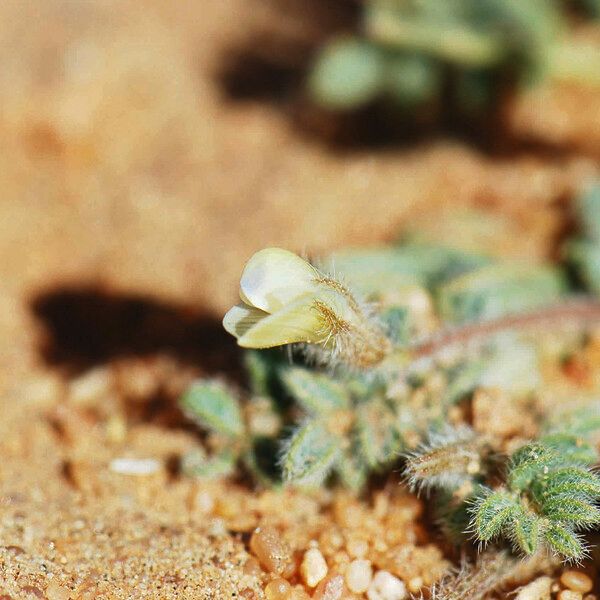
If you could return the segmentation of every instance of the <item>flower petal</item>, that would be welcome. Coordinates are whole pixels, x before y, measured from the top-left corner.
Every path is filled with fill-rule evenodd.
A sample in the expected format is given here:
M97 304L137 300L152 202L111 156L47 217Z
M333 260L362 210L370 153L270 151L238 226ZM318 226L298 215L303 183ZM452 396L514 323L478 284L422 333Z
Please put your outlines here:
M270 313L274 313L300 296L316 288L315 279L318 275L318 271L306 261L295 254L286 250L278 248L268 248L255 253L245 266L240 283L240 296L244 302Z
M261 320L268 316L268 313L252 307L244 305L235 305L225 315L223 319L223 326L226 331L237 338L244 336L247 332Z
M265 348L299 342L316 343L322 342L325 336L323 329L323 321L314 306L314 298L312 294L305 294L293 302L285 306L274 314L261 319L237 340L240 346L251 348Z

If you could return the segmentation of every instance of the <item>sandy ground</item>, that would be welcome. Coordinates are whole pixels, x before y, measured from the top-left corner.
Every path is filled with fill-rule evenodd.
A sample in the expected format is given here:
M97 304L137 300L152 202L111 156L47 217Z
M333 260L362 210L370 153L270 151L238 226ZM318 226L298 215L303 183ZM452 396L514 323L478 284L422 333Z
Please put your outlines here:
M87 393L73 392L73 376L45 363L49 320L31 308L57 297L67 322L78 299L103 293L111 300L95 299L77 335L70 332L71 351L99 332L88 326L114 302L140 302L165 327L180 332L141 345L150 357L168 355L157 376L161 386L181 387L193 374L230 370L235 353L217 357L222 339L213 323L233 301L243 261L260 246L278 245L319 255L339 246L393 239L408 224L431 226L450 205L478 205L499 214L507 228L507 255L548 256L565 226L564 210L575 189L598 173L600 93L579 90L538 89L521 98L510 119L518 150L498 157L452 140L428 140L408 149L333 151L318 139L299 132L286 111L276 104L228 97L219 77L226 55L273 25L273 5L259 0L185 3L50 0L46 2L9 0L0 5L0 147L0 265L0 591L1 600L28 598L260 598L265 575L245 569L248 528L275 512L270 507L254 507L252 524L231 529L213 503L231 491L217 486L211 493L173 475L172 461L197 442L194 434L160 410L137 409L122 436L107 426L112 409L132 400L131 395L104 385ZM154 472L140 477L111 471L112 460L124 457L156 460ZM292 495L296 516L308 510L315 524L332 508L330 497L312 501ZM301 40L309 36L312 25L288 16L277 26ZM92 363L102 365L114 356L91 352ZM61 292L74 293L75 304L60 304ZM190 323L201 330L197 337L184 335ZM137 346L123 343L123 354L136 353ZM240 491L242 504L259 498ZM152 383L144 398L157 393Z

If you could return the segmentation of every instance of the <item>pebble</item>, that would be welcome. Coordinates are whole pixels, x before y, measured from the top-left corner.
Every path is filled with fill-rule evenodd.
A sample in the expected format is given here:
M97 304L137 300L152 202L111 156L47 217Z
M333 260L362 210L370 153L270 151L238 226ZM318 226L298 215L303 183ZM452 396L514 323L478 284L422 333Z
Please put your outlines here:
M252 535L250 542L250 548L252 552L256 557L261 565L268 571L281 575L288 574L292 565L292 558L290 550L279 533L275 528L268 526L257 528Z
M118 458L112 460L108 468L113 472L121 474L139 476L151 475L159 471L161 467L160 461L153 459Z
M290 594L288 600L310 600L309 594L305 591L303 587L298 585L292 589Z
M407 594L406 586L402 581L387 571L381 570L376 573L371 582L367 591L367 598L370 600L403 600Z
M593 586L593 581L588 575L580 571L570 569L565 571L561 574L560 581L564 586L570 590L583 593L586 593L592 590Z
M336 574L334 575L330 575L321 581L318 585L312 597L315 600L341 600L343 597L346 590L343 576Z
M252 576L259 577L262 573L259 563L257 559L253 557L249 557L246 561L243 567L244 573Z
M557 596L557 600L582 600L583 597L581 593L571 590L561 590Z
M112 381L110 371L106 368L98 368L90 371L71 381L69 385L68 393L70 402L79 406L91 406L109 393Z
M311 548L305 552L300 569L303 579L308 587L316 587L319 582L325 578L328 572L328 567L324 557L320 550L317 548Z
M349 555L354 558L363 558L367 553L369 549L369 546L366 540L360 539L350 539L346 545L346 549Z
M550 600L551 595L551 591L553 580L549 577L543 575L520 589L514 600Z
M292 589L290 584L286 580L281 578L277 578L272 581L266 586L264 590L265 594L267 600L287 600L291 594Z
M346 584L350 591L356 593L363 593L367 591L372 579L372 569L370 560L358 559L353 561L349 564L345 574Z

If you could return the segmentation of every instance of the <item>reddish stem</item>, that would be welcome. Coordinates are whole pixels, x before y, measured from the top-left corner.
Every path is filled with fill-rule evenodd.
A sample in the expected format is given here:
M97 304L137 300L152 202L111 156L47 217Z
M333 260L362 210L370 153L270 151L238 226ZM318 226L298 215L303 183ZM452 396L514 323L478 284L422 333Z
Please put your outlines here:
M560 326L575 321L583 324L593 321L600 321L600 300L586 298L566 301L562 303L541 308L531 312L507 315L496 319L467 324L450 330L443 331L433 336L414 344L411 348L415 359L431 357L454 345L465 344L496 334L515 329L522 329L544 325Z

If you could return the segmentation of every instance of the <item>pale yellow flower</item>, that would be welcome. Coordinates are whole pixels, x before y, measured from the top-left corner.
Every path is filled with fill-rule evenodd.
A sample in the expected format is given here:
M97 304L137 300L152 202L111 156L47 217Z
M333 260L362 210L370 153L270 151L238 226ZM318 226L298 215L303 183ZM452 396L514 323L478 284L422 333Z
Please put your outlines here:
M359 366L364 366L380 361L389 349L389 343L377 325L370 321L365 311L346 288L336 280L327 276L306 261L291 252L277 248L269 248L257 252L246 264L240 282L240 297L243 302L229 310L222 321L225 329L237 338L240 346L251 348L264 348L300 342L320 345L341 359Z

